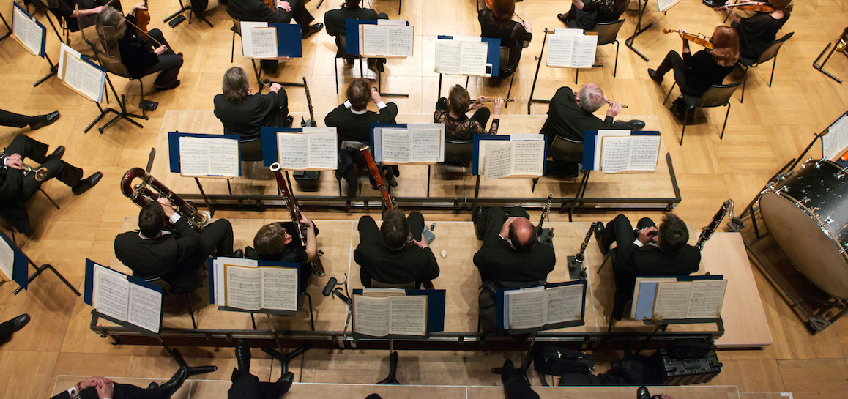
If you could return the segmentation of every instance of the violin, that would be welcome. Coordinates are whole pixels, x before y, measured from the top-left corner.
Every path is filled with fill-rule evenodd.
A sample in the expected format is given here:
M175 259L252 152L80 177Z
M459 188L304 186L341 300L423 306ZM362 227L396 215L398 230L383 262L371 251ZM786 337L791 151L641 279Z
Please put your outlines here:
M149 40L148 31L147 27L151 19L148 9L148 1L144 0L144 10L139 9L135 9L134 15L136 22L135 26L138 32L141 39L146 42Z
M679 30L669 29L663 28L662 31L664 34L673 33L680 33L683 39L691 41L702 46L706 48L713 49L713 44L707 38L697 35L683 32L682 34Z
M276 0L264 0L264 2L272 11L276 10L277 5L276 4Z

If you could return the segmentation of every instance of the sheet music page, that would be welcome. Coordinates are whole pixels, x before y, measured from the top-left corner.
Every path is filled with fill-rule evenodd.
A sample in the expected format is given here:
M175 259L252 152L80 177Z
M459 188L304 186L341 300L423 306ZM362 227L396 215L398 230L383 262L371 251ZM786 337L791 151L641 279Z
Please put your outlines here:
M512 144L509 142L503 142L495 143L487 143L485 150L485 166L484 173L487 180L499 179L510 175L512 160Z
M317 169L334 170L338 168L338 136L334 133L315 133L311 134L306 134L308 141L308 165L309 169Z
M658 8L659 12L664 12L680 2L682 0L658 0Z
M262 309L297 311L297 300L299 295L297 269L288 267L272 267L267 266L260 267L262 278Z
M360 50L360 54L367 56L379 56L386 55L390 52L389 43L388 29L377 25L365 24L359 25L360 29L362 47Z
M549 44L546 65L550 67L572 67L572 56L574 45L575 35L568 34L566 35L555 34L553 35L549 35Z
M387 29L387 34L386 34L388 41L387 55L409 57L413 55L413 26L392 26Z
M547 313L546 324L554 324L563 322L580 320L583 309L583 284L574 284L571 285L549 288L545 290L547 297Z
M603 138L609 136L630 136L630 130L599 130L596 137L595 146L595 156L592 170L601 171L601 150L602 146Z
M464 75L473 75L482 76L486 74L486 62L488 50L488 44L484 42L470 42L464 41L460 43L462 47L460 63L460 73Z
M394 335L409 335L422 336L426 335L427 305L427 296L423 295L419 296L399 296L390 298L390 319L391 317L390 333Z
M155 333L159 332L161 324L161 312L163 295L158 291L136 284L130 284L129 291L129 299L128 322L144 329Z
M250 34L245 34L245 32L250 32L253 28L262 27L268 27L268 22L261 22L241 21L240 24L242 33L241 37L242 45L242 55L246 57L253 58L253 43L252 38Z
M96 301L93 302L98 312L121 321L126 321L127 317L129 296L129 288L130 284L125 275L96 264L94 267L94 289L96 293Z
M13 33L21 42L28 49L35 55L40 55L41 48L44 37L44 30L41 29L36 22L26 16L19 7L14 7L13 24Z
M79 90L89 98L94 101L99 102L102 100L102 94L105 83L105 73L92 65L80 59L76 59L78 63L82 64L83 75L82 84Z
M833 160L837 157L842 155L846 147L848 147L848 116L843 115L828 128L828 132L822 138L822 145L823 159Z
M590 35L574 36L574 44L572 50L572 66L576 68L591 68L594 64L598 38L596 34Z
M580 36L584 35L584 30L581 28L555 28L554 30L554 34L557 35L575 35Z
M406 26L408 25L408 21L400 20L396 20L378 19L377 21L377 25L380 26Z
M408 123L406 128L413 133L419 130L437 130L439 133L439 158L438 162L444 162L445 143L446 131L445 124L437 123Z
M630 135L630 144L629 171L655 171L658 159L661 136L657 135L653 136L635 135Z
M657 284L657 290L654 305L653 316L657 318L668 319L683 319L687 317L689 303L692 291L692 282L663 282Z
M12 248L8 242L0 238L0 269L5 275L8 280L12 281L14 258L14 252Z
M433 163L439 162L441 146L441 132L438 130L408 130L411 138L410 162Z
M353 302L354 306L353 312L354 324L354 332L366 335L380 337L390 335L390 298L376 298L360 295L356 295Z
M308 138L305 134L299 133L287 133L277 132L278 146L278 157L281 169L296 170L308 169Z
M209 165L209 175L214 176L230 176L235 177L239 176L239 145L238 140L223 138L214 138L210 139L205 139L207 144Z
M512 141L513 151L513 159L512 174L523 176L528 175L541 176L543 172L545 141Z
M601 171L604 173L616 173L628 170L628 164L630 157L630 145L631 141L629 136L622 136L618 137L604 137L602 143Z
M383 162L393 164L410 162L410 134L408 130L392 129L381 129L381 150Z
M181 136L178 141L179 145L179 155L181 171L181 175L188 176L208 176L210 173L210 157L206 139L194 137Z
M522 290L509 292L505 300L508 300L509 305L508 322L509 329L525 329L542 327L545 323L547 309L545 299L546 295L545 290L538 290L528 291Z
M227 267L231 265L249 267L258 267L258 261L250 259L219 257L213 260L213 282L215 286L215 304L222 306L226 306L226 294L225 271Z
M449 39L436 39L436 55L435 72L446 74L452 74L456 75L460 74L460 62L459 62L462 52L462 42Z
M262 290L262 274L259 267L252 268L227 265L225 269L226 291L225 306L248 310L260 310L262 305L261 288Z
M727 284L727 280L697 280L692 282L692 291L687 318L717 318L721 316L721 311Z
M263 28L253 28L249 30L252 42L252 46L253 58L277 58L278 54L277 39L277 32L275 27L265 27Z

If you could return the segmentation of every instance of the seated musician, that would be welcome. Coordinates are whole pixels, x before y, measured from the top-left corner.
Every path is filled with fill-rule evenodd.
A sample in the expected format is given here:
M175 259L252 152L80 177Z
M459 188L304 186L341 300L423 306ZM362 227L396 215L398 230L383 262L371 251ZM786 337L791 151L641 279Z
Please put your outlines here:
M349 86L346 92L347 100L336 108L327 114L324 121L327 127L336 127L340 146L346 141L353 141L367 144L371 142L371 132L370 125L374 123L394 123L398 112L397 106L392 102L385 103L377 90L371 87L366 79L356 79ZM339 158L339 169L336 173L337 178L344 177L349 186L348 195L355 195L358 188L357 176L352 164L364 165L364 160L358 151L351 152L349 157L347 152L343 150ZM398 186L394 178L400 174L396 166L387 167L386 182L392 186ZM379 113L366 109L369 101L375 102Z
M501 110L503 103L503 99L496 99L494 103L494 117L490 128L487 132L485 128L491 114L488 108L482 107L481 97L471 105L470 96L467 90L460 85L455 85L450 89L449 98L440 97L436 105L436 110L434 114L434 123L441 123L446 125L446 139L451 140L470 140L474 134L497 134ZM467 117L466 113L472 110L477 110L471 118Z
M377 13L375 10L367 8L361 6L362 0L346 0L341 8L327 11L324 16L324 21L326 28L328 34L336 38L336 44L338 47L338 54L343 57L348 64L352 64L355 58L347 56L346 51L340 44L341 42L339 38L346 36L346 19L365 20L389 19L386 13ZM385 58L368 59L368 68L375 70L384 71Z
M154 88L159 91L171 90L179 86L178 74L183 62L183 53L175 53L170 46L159 29L152 29L147 32L148 40L143 40L139 32L134 26L136 21L134 15L136 10L146 9L142 3L134 6L133 10L126 17L117 10L111 7L104 8L98 15L96 24L98 33L106 43L111 43L116 40L122 63L128 71L130 78L138 79L153 73L160 72L154 83Z
M735 30L725 26L717 26L710 41L713 45L713 49L704 48L693 55L690 50L688 40L684 37L685 31L680 31L683 42L682 55L673 50L668 53L656 71L649 68L647 73L656 83L661 83L665 74L673 69L675 80L679 86L682 93L699 98L713 85L721 85L724 79L733 69L739 57L739 39Z
M23 115L2 109L0 109L0 126L5 126L22 128L28 126L29 126L31 130L36 130L49 125L57 121L60 117L59 111L54 111L44 115L34 116Z
M488 38L497 38L501 40L501 46L510 49L509 60L505 65L500 65L499 78L504 78L509 76L516 70L520 60L522 49L528 47L532 39L532 28L530 22L525 20L520 24L512 20L515 11L515 0L491 0L491 6L488 5L489 1L479 1L478 18L481 28L481 37Z
M478 239L482 239L483 244L472 259L480 274L482 281L521 282L545 281L556 264L556 258L553 247L538 242L535 228L529 220L529 216L525 210L517 206L511 209L508 216L502 207L489 208L475 215L474 221Z
M614 117L618 115L622 108L621 103L609 101L597 84L587 82L576 94L569 87L564 86L557 90L549 105L548 117L542 128L541 133L552 137L557 136L572 142L584 142L585 130L607 130L611 129L636 130L643 128L645 124L642 120L614 121ZM604 121L593 115L605 102L610 104Z
M97 14L101 12L110 1L106 0L48 0L44 2L57 19L64 20L65 26L69 31L74 32L78 31L83 28L93 25L96 19ZM119 10L121 6L119 1L113 3Z
M620 320L624 311L623 306L632 296L636 277L670 277L690 274L698 271L701 257L699 250L688 244L689 235L687 226L681 219L672 213L668 213L664 217L658 229L653 221L646 217L639 220L635 231L626 216L620 214L605 226L599 226L594 233L602 254L607 255L613 242L618 243L611 261L616 287L613 312L613 317Z
M626 0L571 0L572 5L567 14L558 14L556 17L571 28L580 28L586 30L592 30L600 23L617 21L625 11L630 1Z
M262 350L281 362L282 370L280 377L276 382L269 382L259 381L259 378L250 373L251 355L249 343L243 339L239 339L235 348L235 355L237 362L237 368L232 371L231 378L232 384L228 391L227 399L279 399L289 391L292 385L294 378L294 374L288 370L288 363L289 359L284 359L284 355L274 349L262 348Z
M789 18L794 4L792 0L771 0L767 3L758 3L761 4L769 5L775 10L772 12L756 12L748 18L741 18L740 13L730 13L734 21L730 24L738 33L740 45L740 56L747 59L755 60L759 59L760 55L775 41L777 32L780 30Z
M100 376L93 376L79 382L72 387L52 397L53 399L169 399L178 391L188 377L194 375L189 368L181 367L168 381L160 385L154 382L145 389L131 384L123 384L115 382L108 378Z
M372 280L384 284L412 284L415 288L438 277L439 269L435 256L422 236L425 224L423 216L420 212L411 212L407 218L403 212L395 209L385 213L382 225L379 229L371 216L361 216L358 226L361 241L354 252L354 259L360 266L360 279L363 287L372 288Z
M301 290L305 290L308 285L312 270L309 263L318 255L316 236L314 225L310 220L301 215L300 223L307 227L306 243L302 243L295 222L280 222L268 224L261 227L253 239L253 247L245 247L245 257L258 260L292 262L302 265L300 282Z
M28 236L32 236L34 231L29 219L26 208L26 201L33 196L43 183L53 178L57 179L72 189L73 195L80 195L95 186L103 176L101 172L96 172L83 180L84 173L83 169L73 166L62 160L65 150L64 146L58 146L52 154L47 155L48 145L24 135L17 135L0 155L0 215L7 221L19 232ZM28 158L37 163L46 171L42 179L35 171L25 173L23 161Z
M122 233L117 236L114 243L115 255L121 262L132 270L134 276L145 279L160 278L178 291L192 290L201 286L203 282L199 272L209 256L214 253L223 257L232 257L234 238L231 223L223 218L207 225L199 235L171 206L167 199L160 198L155 202L149 202L140 211L138 221L139 230ZM172 229L166 230L166 223L170 223Z
M253 89L249 85L248 76L241 67L231 67L224 73L222 86L223 94L219 94L214 97L214 113L222 122L225 134L238 134L242 139L259 138L262 126L275 127L290 127L292 119L288 113L288 100L286 92L279 83L271 83L268 94L253 94Z

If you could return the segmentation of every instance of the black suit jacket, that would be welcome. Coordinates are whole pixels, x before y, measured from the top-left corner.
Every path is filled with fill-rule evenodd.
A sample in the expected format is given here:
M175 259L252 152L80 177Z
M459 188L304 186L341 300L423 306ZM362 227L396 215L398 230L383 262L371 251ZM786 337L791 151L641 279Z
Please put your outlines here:
M158 56L154 51L153 47L149 42L145 42L137 36L135 30L128 25L125 36L117 41L122 63L127 69L131 78L139 78L143 77L145 72L159 62ZM126 17L127 21L134 24L136 22L134 17L130 15Z
M366 143L371 141L371 136L370 125L373 123L395 123L395 119L398 113L398 107L392 102L388 102L384 108L377 113L370 110L361 115L354 114L344 104L340 105L325 117L325 125L328 127L336 127L339 138L339 145L343 141L358 141Z
M354 8L343 7L339 9L330 10L325 13L324 19L324 23L328 34L332 36L346 36L346 19L367 20L378 20L378 13L371 9L358 7Z
M480 273L482 281L496 281L519 282L544 281L554 268L556 260L554 248L536 241L529 252L522 253L513 249L508 242L501 238L499 233L506 219L506 215L502 207L493 207L485 211L478 223L485 223L485 231L482 246L474 256L473 260Z
M582 109L575 100L575 95L571 88L563 86L556 93L549 104L548 117L541 130L542 134L553 136L558 135L573 141L584 142L585 130L592 130L613 129L613 117L608 116L603 120Z
M216 95L214 99L214 113L222 122L225 134L237 134L245 138L259 137L262 126L274 125L268 119L269 114L281 109L287 110L287 93L281 88L279 93L274 93L249 95L242 103L234 104L229 102L223 94Z
M163 234L158 237L150 239L142 239L137 231L124 232L115 238L114 248L116 256L121 262L132 270L134 276L142 278L151 278L160 277L173 286L183 288L195 288L191 286L196 279L196 267L194 263L200 243L199 236L188 224L183 217L174 224L174 234Z
M278 23L289 23L291 20L291 16L280 12L278 7L271 9L261 0L229 0L227 7L227 11L229 15L238 20L243 21Z
M435 256L430 248L421 248L413 244L407 245L399 250L391 250L384 245L380 231L371 217L366 216L361 218L358 227L360 234L360 243L354 251L354 259L360 266L360 279L364 287L371 287L371 279L388 284L403 284L414 282L417 288L424 281L435 279L439 276L439 268Z

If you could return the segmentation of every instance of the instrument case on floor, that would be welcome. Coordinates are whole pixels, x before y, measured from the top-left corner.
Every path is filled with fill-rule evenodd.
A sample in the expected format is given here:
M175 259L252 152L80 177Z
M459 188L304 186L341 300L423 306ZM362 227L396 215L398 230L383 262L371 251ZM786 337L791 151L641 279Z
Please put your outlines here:
M705 356L696 358L682 359L671 358L665 350L660 349L653 355L660 360L665 373L665 378L662 385L683 385L703 383L711 380L721 372L722 365L718 360L717 356L714 350L710 350Z
M293 174L295 180L298 186L299 190L304 191L316 191L319 189L319 185L321 173L321 171L294 171Z

